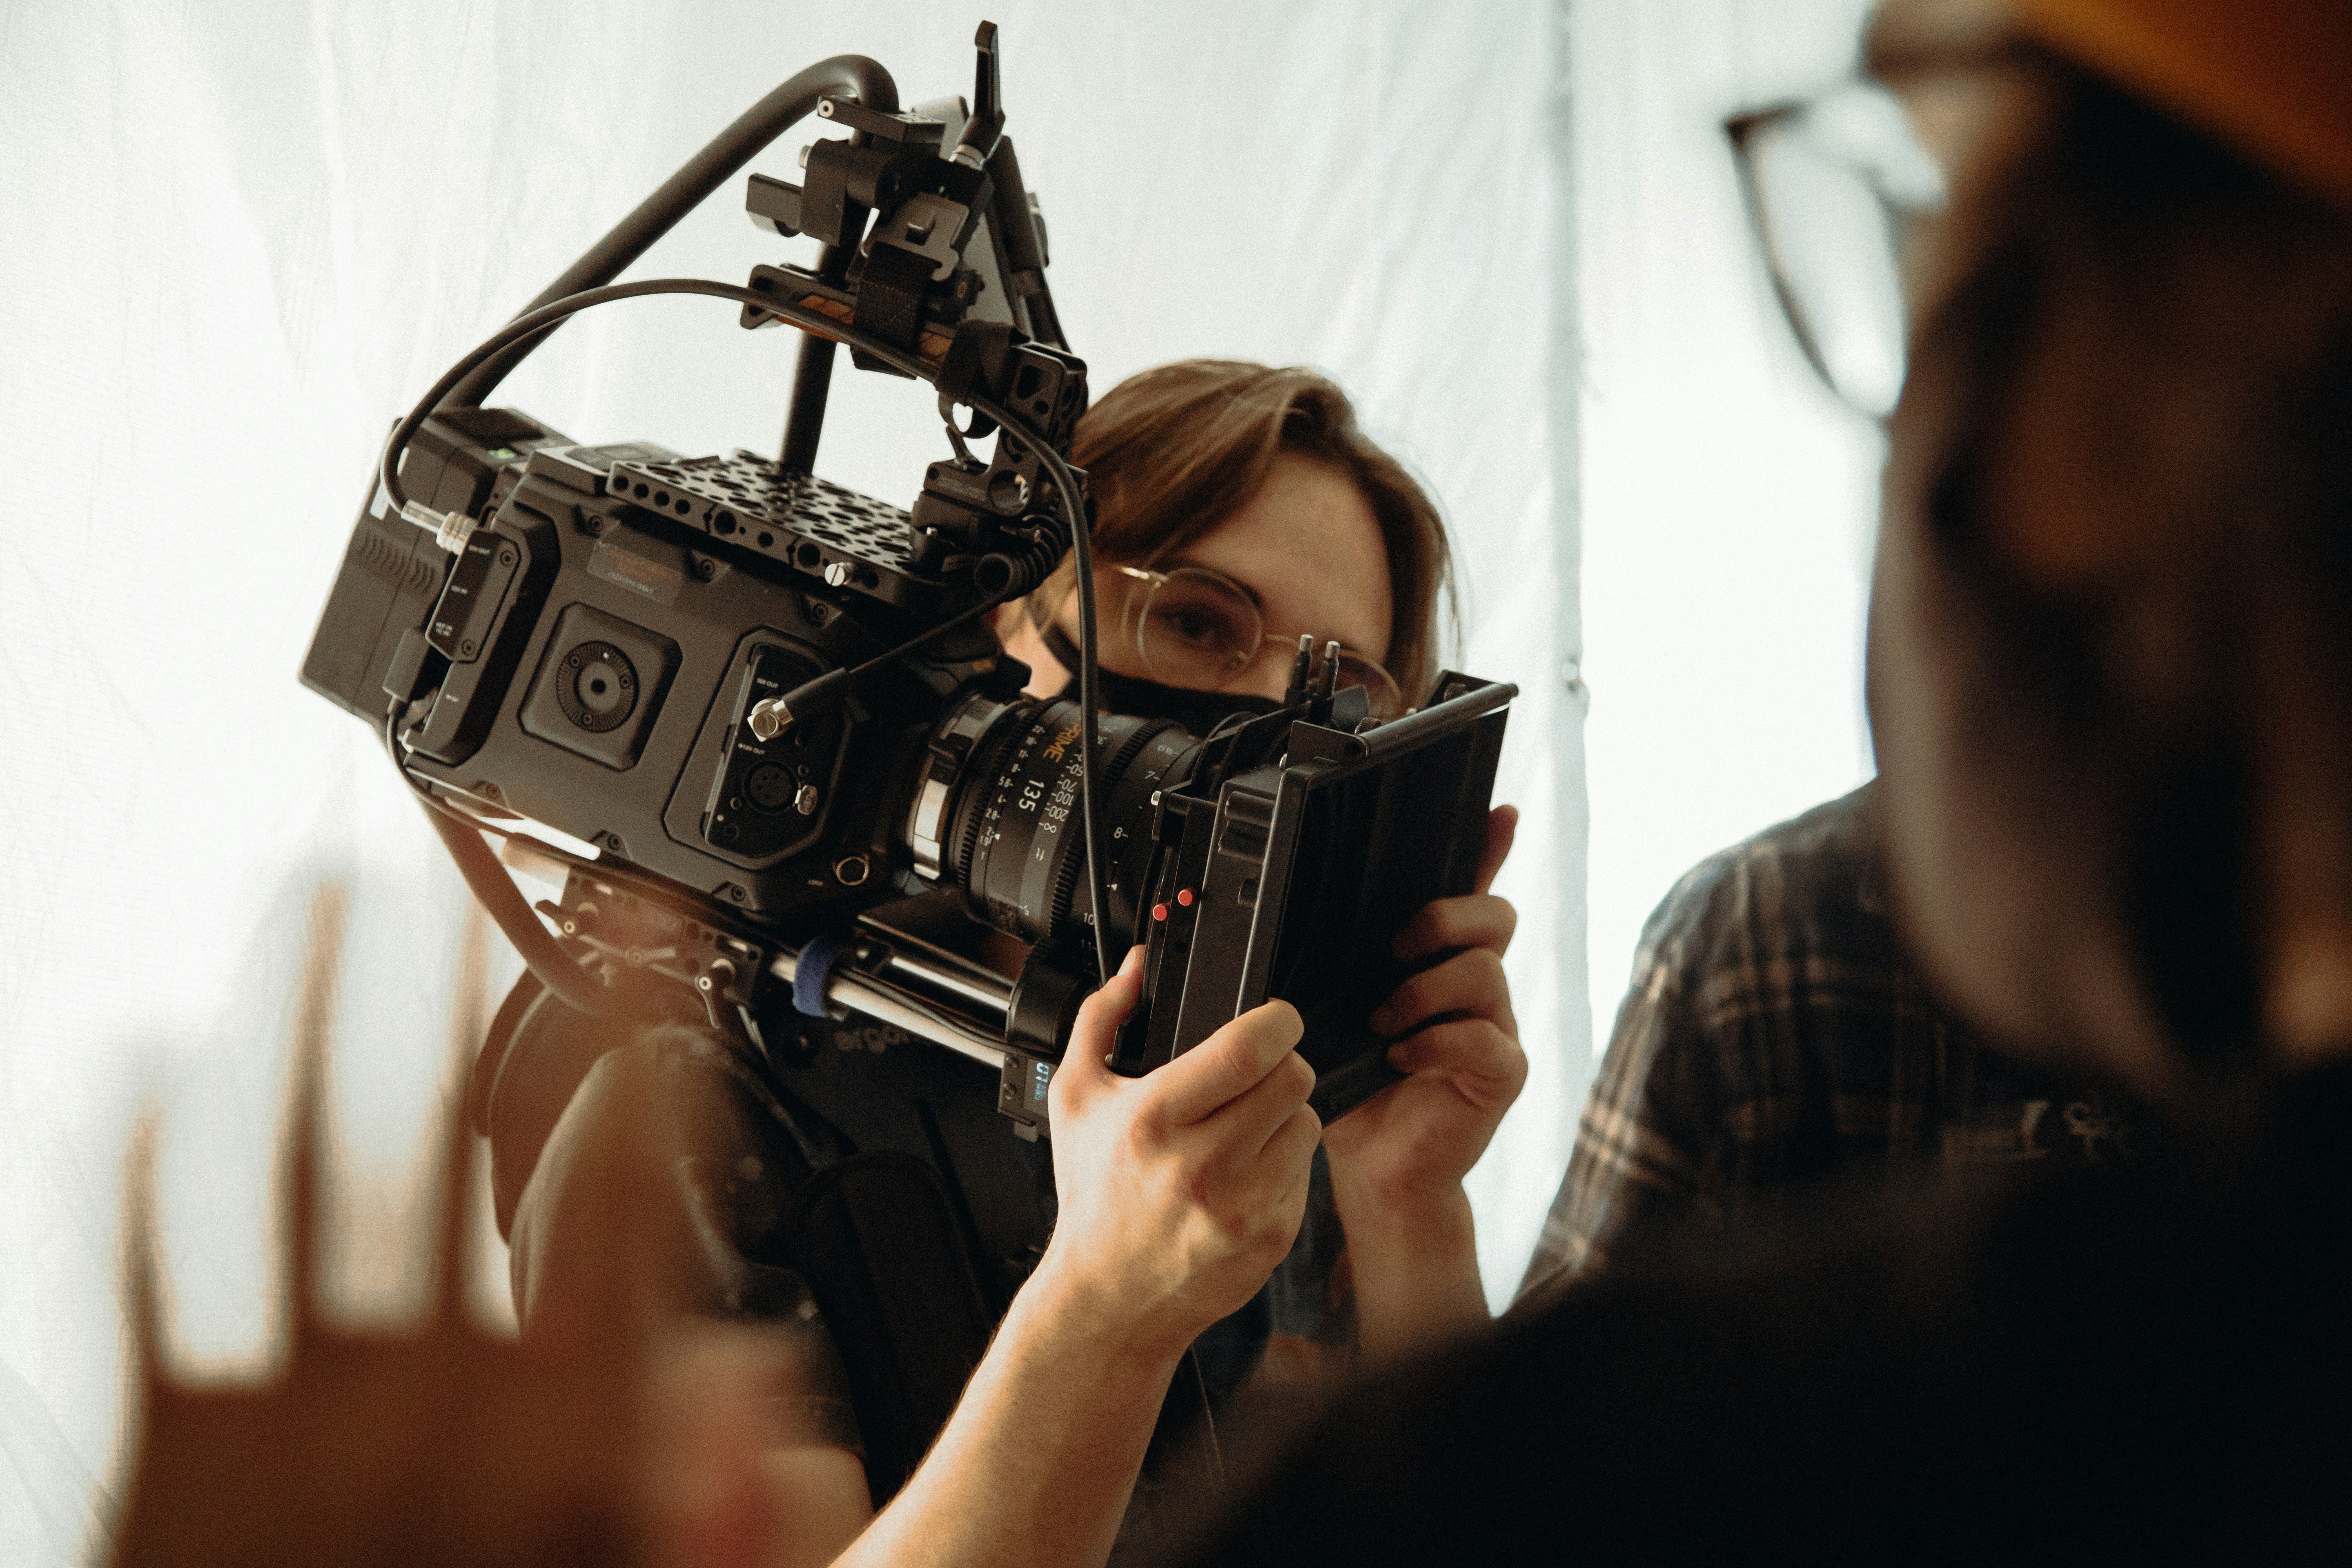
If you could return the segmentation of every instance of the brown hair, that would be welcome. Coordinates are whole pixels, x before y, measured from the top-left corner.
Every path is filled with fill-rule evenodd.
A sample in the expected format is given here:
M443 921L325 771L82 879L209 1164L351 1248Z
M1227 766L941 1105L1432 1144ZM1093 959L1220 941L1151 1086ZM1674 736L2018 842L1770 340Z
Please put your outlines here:
M1444 600L1448 632L1457 616L1445 527L1434 501L1403 465L1364 435L1347 394L1316 371L1238 361L1198 359L1179 362L1131 375L1095 403L1078 424L1072 459L1087 471L1097 514L1093 538L1100 563L1145 564L1166 558L1214 531L1260 490L1277 455L1290 453L1327 463L1351 479L1367 500L1382 534L1391 585L1390 643L1384 660L1409 704L1425 698L1440 664L1439 605ZM1047 603L1067 590L1073 567L1067 559L1044 590Z

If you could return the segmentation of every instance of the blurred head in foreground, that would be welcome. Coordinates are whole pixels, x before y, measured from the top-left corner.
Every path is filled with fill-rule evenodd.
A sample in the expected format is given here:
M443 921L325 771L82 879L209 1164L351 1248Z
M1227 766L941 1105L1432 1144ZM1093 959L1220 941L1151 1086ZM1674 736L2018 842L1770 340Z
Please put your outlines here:
M1872 1189L1717 1248L1710 1238L1515 1312L1493 1335L1369 1384L1332 1412L1192 1560L1234 1565L1539 1560L1572 1542L1593 1558L1713 1560L1787 1537L1830 1559L2033 1557L2038 1541L2095 1541L2112 1557L2340 1557L2352 1437L2341 1418L2352 1363L2338 1305L2352 1289L2352 7L2338 0L2015 0L2008 8L1891 0L1871 32L1872 69L1905 100L1857 83L1732 121L1777 286L1816 368L1857 406L1895 405L1869 671L1889 851L1912 942L1948 1000L2015 1041L2116 1073L2181 1113L2145 1158L2102 1170L2014 1156L1977 1181L1900 1195ZM1756 984L1833 991L1845 974L1758 965ZM1794 226L1811 218L1841 242L1801 249Z
M2017 0L2011 5L1890 0L1871 30L1870 68L1901 95L1948 178L1948 204L1909 251L1912 351L1893 438L1871 619L1869 698L1898 887L1921 954L1954 1002L2021 1047L2086 1057L2156 1101L2182 1102L2216 1076L2286 1068L2352 1049L2352 7L2338 0Z

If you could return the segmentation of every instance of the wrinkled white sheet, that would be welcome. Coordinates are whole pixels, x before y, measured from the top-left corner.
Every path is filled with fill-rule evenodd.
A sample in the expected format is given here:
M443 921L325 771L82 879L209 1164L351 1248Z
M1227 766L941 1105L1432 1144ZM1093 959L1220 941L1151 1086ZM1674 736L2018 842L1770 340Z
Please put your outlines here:
M969 90L974 9L903 0L477 1L9 0L0 5L0 1562L69 1563L91 1542L116 1458L121 1335L114 1300L121 1159L138 1107L161 1116L163 1237L184 1356L227 1368L266 1358L273 1310L268 1186L305 898L322 875L352 889L335 1065L345 1206L375 1240L333 1258L330 1278L352 1311L403 1310L413 1165L438 1100L465 896L363 730L293 679L387 420L740 109L804 62L846 49L881 58L909 100ZM1499 792L1528 811L1503 887L1524 914L1509 965L1533 1073L1474 1183L1489 1294L1507 1299L1566 1160L1575 1116L1643 915L1691 860L1867 773L1855 698L1874 439L1805 386L1751 266L1712 121L1735 101L1839 68L1860 0L1501 0L1150 6L993 0L1013 131L1050 219L1056 298L1097 388L1161 360L1213 353L1325 366L1441 493L1455 525L1468 613L1463 667L1522 684ZM635 301L570 325L502 394L581 437L650 437L686 451L774 447L790 341L735 330L730 306ZM843 369L820 466L834 479L904 502L939 441L919 391ZM730 185L632 271L736 278L778 247L750 228ZM504 1286L490 1237L480 1295L493 1308ZM795 133L754 165L789 173ZM494 942L493 992L514 966Z
M1851 70L1865 0L1584 0L1573 7L1575 248L1583 356L1577 429L1581 456L1583 674L1591 694L1584 733L1591 818L1589 973L1601 1046L1627 983L1643 921L1677 879L1704 857L1859 784L1874 771L1861 705L1863 621L1883 445L1876 429L1820 388L1786 331L1749 237L1721 117L1831 83Z
M304 899L319 876L343 879L353 900L335 1062L348 1204L388 1238L332 1273L354 1310L399 1311L407 1184L439 1090L463 894L363 729L293 679L387 420L727 120L801 64L845 49L881 58L909 100L971 90L972 8L924 4L312 3L12 0L0 15L0 1561L72 1561L115 1459L121 1341L114 1294L121 1152L139 1105L161 1114L163 1236L184 1354L229 1366L265 1357L273 1313L268 1184ZM1537 1074L1477 1180L1490 1281L1508 1291L1559 1170L1589 1059L1581 932L1581 778L1558 670L1575 649L1574 529L1556 477L1552 4L1116 6L1023 0L1001 5L1010 124L1049 216L1057 300L1097 388L1159 361L1207 353L1325 365L1443 494L1459 531L1471 625L1466 668L1523 683L1501 792L1530 813L1506 885L1527 915L1511 966ZM790 359L784 333L740 333L730 307L691 300L627 304L570 326L503 395L580 437L651 437L688 451L775 445ZM919 392L843 370L821 466L831 478L904 503L940 441ZM749 227L732 184L634 270L737 278L779 247ZM758 165L790 173L795 135Z

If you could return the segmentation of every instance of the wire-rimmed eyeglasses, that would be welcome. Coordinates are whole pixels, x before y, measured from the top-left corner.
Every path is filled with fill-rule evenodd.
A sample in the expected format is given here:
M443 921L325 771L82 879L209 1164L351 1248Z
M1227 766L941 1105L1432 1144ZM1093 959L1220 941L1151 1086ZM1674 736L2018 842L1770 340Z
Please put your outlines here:
M1297 639L1266 632L1256 597L1234 579L1205 566L1181 563L1165 572L1121 564L1111 569L1128 582L1130 598L1120 623L1132 637L1146 673L1162 684L1201 690L1218 690L1247 667L1268 640L1292 647ZM1378 660L1341 644L1339 685L1365 687L1374 718L1391 719L1403 712L1401 692L1392 676Z

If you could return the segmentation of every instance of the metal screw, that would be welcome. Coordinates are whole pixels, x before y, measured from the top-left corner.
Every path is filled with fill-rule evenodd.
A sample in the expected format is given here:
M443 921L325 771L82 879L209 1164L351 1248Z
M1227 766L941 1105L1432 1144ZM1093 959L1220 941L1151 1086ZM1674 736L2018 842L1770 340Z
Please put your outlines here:
M825 565L823 574L824 581L829 585L838 587L845 585L849 579L850 571L845 563L835 561Z
M820 793L814 785L803 784L797 791L794 797L794 804L798 812L804 816L814 815L820 804Z

